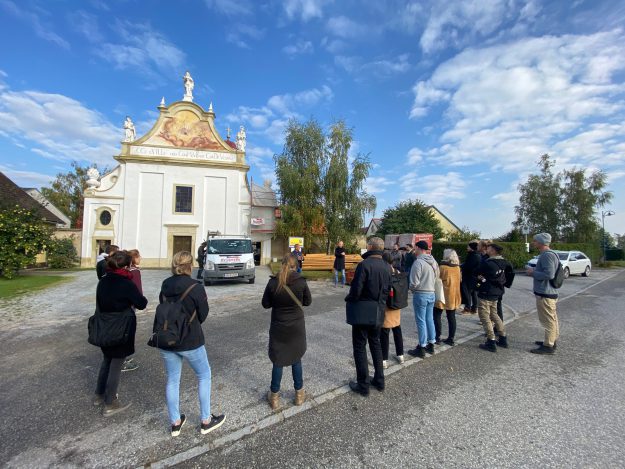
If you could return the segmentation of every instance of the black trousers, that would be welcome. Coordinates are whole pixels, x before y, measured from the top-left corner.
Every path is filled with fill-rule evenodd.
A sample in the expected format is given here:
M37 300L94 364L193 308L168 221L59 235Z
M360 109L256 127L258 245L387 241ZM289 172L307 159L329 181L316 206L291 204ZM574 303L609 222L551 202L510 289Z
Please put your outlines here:
M116 397L120 379L122 366L125 358L110 358L103 354L103 360L100 367L96 389L96 394L100 395L104 395L105 404L110 405Z
M368 389L369 385L369 374L366 347L368 341L374 367L374 380L377 386L384 386L383 362L380 340L380 328L372 326L352 326L352 333L353 353L355 362L357 381L362 387Z
M476 312L478 307L477 289L471 288L471 284L475 281L465 280L461 281L461 289L462 301L466 308L472 311Z
M456 330L456 321L455 310L446 310L447 319L448 323L448 338L454 339ZM435 307L434 310L434 320L436 335L436 340L439 341L441 336L442 328L442 314L443 310Z
M389 336L391 330L392 332L395 345L396 355L400 356L404 354L403 343L403 338L401 328L401 326L397 326L393 328L382 328L380 332L380 340L383 360L388 360L389 352Z
M497 301L497 313L501 320L503 321L503 317L502 300L503 296L500 296Z

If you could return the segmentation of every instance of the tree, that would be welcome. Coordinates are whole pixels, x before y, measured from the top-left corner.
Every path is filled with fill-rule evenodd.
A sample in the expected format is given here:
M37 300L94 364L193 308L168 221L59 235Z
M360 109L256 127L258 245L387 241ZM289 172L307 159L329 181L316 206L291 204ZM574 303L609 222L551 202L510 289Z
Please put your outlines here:
M59 173L49 187L43 187L40 192L55 206L70 218L71 226L75 227L77 223L82 217L83 197L84 192L87 187L86 182L88 178L87 171L91 166L82 166L75 161L71 163L72 171L65 173ZM98 169L102 175L107 170L103 169Z
M434 216L429 206L426 205L421 201L417 199L401 202L394 207L386 209L383 214L383 219L378 233L382 235L389 234L414 233L432 233L435 239L439 239L443 237L444 233L438 221Z
M600 227L597 218L596 211L612 200L612 193L605 190L607 183L607 175L601 171L594 171L588 175L581 169L563 170L554 176L552 169L555 163L546 153L539 161L540 174L531 174L526 183L518 186L520 194L519 203L514 209L517 216L513 226L517 228L527 226L530 233L549 232L555 240L570 242L586 242L597 240Z
M47 250L47 263L49 267L59 269L67 269L73 267L78 262L79 258L75 247L73 243L73 236L69 238L60 238L62 239L54 238L52 239Z
M521 229L517 228L512 228L511 230L495 239L502 242L525 242L525 235L521 231Z
M276 234L286 236L301 235L310 240L316 235L325 238L328 251L331 244L343 239L348 243L359 231L363 223L365 212L375 209L375 198L362 189L369 172L370 164L366 156L358 155L349 167L348 155L353 139L352 130L346 127L343 121L336 122L330 128L329 135L325 135L324 131L316 121L310 120L303 124L291 119L287 127L283 152L275 157L277 181L280 188L280 200L282 215L276 226Z
M51 228L44 223L34 212L22 208L18 206L12 207L1 207L0 212L0 275L10 279L17 275L18 271L35 262L37 254L44 250L51 240Z
M464 225L459 231L454 231L446 233L446 240L450 242L468 242L474 240L481 239L481 233L476 231L470 231L472 230Z

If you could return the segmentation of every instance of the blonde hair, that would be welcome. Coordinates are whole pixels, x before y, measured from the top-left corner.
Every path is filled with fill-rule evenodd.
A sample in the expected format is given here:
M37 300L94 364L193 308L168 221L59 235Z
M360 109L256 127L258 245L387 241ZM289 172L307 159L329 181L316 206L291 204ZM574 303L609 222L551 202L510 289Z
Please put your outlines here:
M191 275L192 271L193 257L189 252L185 251L181 251L173 255L171 266L171 270L172 274L177 275Z
M460 264L460 261L458 255L454 249L453 249L448 248L444 250L443 255L443 261L447 261L451 264L458 265Z
M280 272L278 274L278 285L276 289L276 292L280 291L286 284L290 273L297 270L298 263L295 257L291 254L287 254L282 259Z
M483 240L479 240L478 245L479 248L481 249L485 248L494 241L490 240L492 239L481 239Z
M132 249L127 251L127 253L131 256L132 260L132 265L137 265L137 264L136 260L141 257L140 254L140 252L136 249Z

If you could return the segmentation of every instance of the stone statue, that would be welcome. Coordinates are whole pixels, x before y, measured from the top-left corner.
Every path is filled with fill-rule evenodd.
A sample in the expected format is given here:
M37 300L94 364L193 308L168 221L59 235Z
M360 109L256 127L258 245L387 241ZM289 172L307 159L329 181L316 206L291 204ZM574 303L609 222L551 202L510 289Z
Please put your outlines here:
M88 189L92 190L99 187L101 183L100 182L99 180L100 176L99 171L94 167L87 169L87 174L88 178L86 182Z
M124 142L131 142L135 140L136 140L136 132L135 127L130 117L128 116L127 116L123 126L125 133Z
M242 152L245 152L246 142L246 135L245 131L244 126L240 126L240 129L236 136L236 145L238 150Z
M187 71L183 77L183 80L185 91L183 98L183 101L188 101L192 102L193 100L193 96L194 82L189 72Z

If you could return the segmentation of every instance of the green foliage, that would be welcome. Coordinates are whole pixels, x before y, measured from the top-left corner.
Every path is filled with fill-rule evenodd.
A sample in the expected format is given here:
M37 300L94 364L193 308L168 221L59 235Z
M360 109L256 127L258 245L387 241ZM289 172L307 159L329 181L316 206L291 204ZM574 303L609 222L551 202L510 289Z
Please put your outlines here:
M496 237L497 241L504 242L525 242L525 236L519 228L512 228L511 230L497 238Z
M554 175L552 169L556 163L545 153L538 162L540 174L531 174L526 183L518 186L520 194L519 203L515 208L516 219L513 224L516 229L526 225L530 233L549 232L555 240L586 243L598 239L599 226L596 211L610 202L613 196L611 192L604 191L607 185L607 174L601 171L596 171L587 175L583 169L564 170Z
M47 250L47 262L49 267L57 269L67 269L73 267L78 261L78 255L71 238L57 239L53 237Z
M447 241L452 242L468 242L474 240L481 239L481 233L476 231L471 231L469 227L464 226L460 231L456 232L450 232L446 234Z
M280 198L282 217L276 224L276 236L304 236L308 243L315 237L322 237L325 245L324 249L327 253L335 243L342 239L347 243L353 242L364 222L364 214L375 209L375 198L362 189L370 169L370 164L366 156L358 155L349 166L348 155L353 139L353 133L342 120L334 123L326 136L320 125L313 119L303 124L291 119L286 130L285 143L282 154L275 156L277 181L280 188Z
M625 252L623 249L615 248L608 248L610 249L606 249L606 261L614 261L625 260Z
M40 192L55 206L70 218L71 226L74 228L82 216L83 198L84 191L87 187L86 182L88 178L87 171L92 166L82 166L75 162L71 162L72 171L65 173L61 173L57 174L56 179L52 182L50 187L43 187ZM106 169L99 169L101 175Z
M0 276L11 279L16 276L19 270L35 262L36 255L44 250L51 241L51 230L34 212L16 206L11 208L7 207L0 209Z
M432 213L429 207L419 200L415 199L401 202L394 207L389 208L384 211L383 218L379 231L376 235L411 233L432 233L435 239L439 239L443 237L444 233L438 221Z

